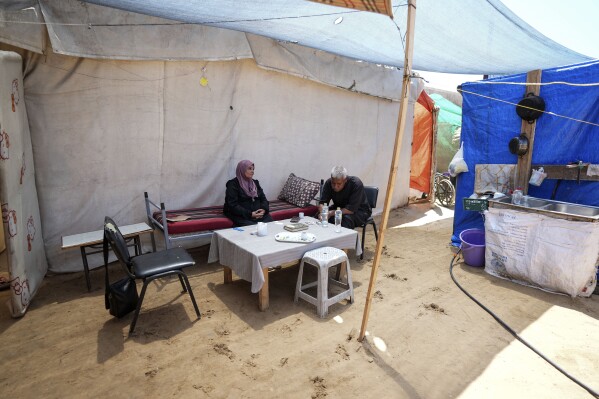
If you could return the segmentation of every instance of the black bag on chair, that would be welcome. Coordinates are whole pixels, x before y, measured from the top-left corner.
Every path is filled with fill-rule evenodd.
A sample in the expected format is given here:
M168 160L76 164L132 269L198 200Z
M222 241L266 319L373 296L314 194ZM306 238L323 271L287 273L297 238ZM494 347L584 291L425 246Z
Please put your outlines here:
M109 283L107 262L108 260L108 241L105 234L103 244L105 275L105 283L106 287L105 296L105 306L109 311L110 314L118 318L122 317L134 310L135 310L138 302L138 292L137 292L135 280L130 277L123 278L112 284Z

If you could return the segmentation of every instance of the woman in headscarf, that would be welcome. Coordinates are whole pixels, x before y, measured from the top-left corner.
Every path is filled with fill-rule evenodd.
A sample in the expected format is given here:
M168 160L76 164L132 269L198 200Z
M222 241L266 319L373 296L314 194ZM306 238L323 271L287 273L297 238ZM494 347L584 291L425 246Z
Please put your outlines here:
M258 181L253 179L254 173L254 163L248 160L243 160L238 163L236 170L236 177L230 180L226 184L226 192L224 209L224 214L234 222L236 226L244 226L256 224L259 222L269 222L274 221L269 214L269 204Z

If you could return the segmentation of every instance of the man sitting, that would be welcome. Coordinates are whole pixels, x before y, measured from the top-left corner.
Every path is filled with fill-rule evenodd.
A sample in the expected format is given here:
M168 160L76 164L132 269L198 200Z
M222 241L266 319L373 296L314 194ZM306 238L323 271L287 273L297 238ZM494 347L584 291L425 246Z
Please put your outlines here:
M351 229L362 226L371 215L372 211L367 199L362 181L357 176L348 176L346 167L340 166L334 166L331 172L331 178L325 182L322 191L319 208L319 216L322 211L323 204L328 204L332 199L332 204L329 208L328 217L330 223L334 223L334 214L336 209L340 208L343 214L342 221L342 226Z

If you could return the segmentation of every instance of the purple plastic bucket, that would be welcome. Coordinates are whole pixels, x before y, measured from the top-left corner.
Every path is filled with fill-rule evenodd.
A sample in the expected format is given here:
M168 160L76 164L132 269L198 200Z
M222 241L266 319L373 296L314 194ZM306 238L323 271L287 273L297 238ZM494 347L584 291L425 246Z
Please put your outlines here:
M485 234L484 230L478 229L468 229L462 231L459 236L461 241L461 247L465 263L474 267L483 267L485 264Z

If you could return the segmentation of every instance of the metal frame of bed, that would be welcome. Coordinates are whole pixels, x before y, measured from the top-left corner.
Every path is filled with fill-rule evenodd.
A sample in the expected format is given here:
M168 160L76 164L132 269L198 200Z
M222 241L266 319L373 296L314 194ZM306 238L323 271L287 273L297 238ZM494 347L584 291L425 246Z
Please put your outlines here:
M161 202L159 206L149 199L148 193L144 191L144 196L148 221L153 230L157 228L162 231L164 237L166 249L172 248L174 242L195 240L201 238L211 237L213 233L212 230L193 233L186 233L171 235L168 231L168 224L164 202ZM151 210L151 206L152 206L161 212L162 218L162 223L155 219ZM155 248L154 236L152 234L152 243Z

